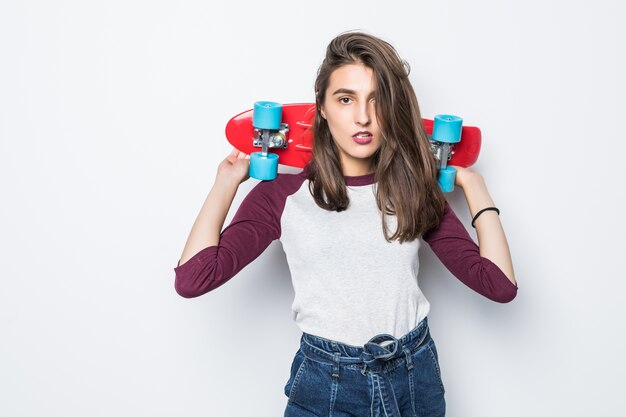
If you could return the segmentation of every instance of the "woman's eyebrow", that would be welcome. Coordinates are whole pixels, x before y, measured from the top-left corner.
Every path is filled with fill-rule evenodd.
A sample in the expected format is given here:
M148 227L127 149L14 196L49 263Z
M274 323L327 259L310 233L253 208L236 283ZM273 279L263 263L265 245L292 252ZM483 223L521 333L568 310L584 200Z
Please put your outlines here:
M356 95L356 92L353 90L348 89L344 88L340 88L336 90L332 95L341 94L349 94Z
M333 95L342 94L357 95L356 91L349 89L344 88L340 88L331 94ZM372 91L369 96L372 97L375 95L375 91Z

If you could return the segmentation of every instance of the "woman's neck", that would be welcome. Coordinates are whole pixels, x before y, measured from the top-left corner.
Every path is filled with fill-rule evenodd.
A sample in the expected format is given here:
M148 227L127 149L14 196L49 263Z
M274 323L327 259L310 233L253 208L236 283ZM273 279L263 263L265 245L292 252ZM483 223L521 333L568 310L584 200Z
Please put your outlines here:
M342 166L342 174L345 176L355 177L358 176L370 175L374 173L375 169L370 166L348 166L350 167Z

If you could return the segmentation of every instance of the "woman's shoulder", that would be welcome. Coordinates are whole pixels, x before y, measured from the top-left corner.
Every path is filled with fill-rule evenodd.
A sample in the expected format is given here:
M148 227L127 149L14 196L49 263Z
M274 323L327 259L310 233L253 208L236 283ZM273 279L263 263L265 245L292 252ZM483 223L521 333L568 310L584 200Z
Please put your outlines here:
M261 194L267 197L277 198L285 197L294 193L301 188L304 183L307 179L306 173L303 171L293 173L278 173L275 179L271 180L262 180L255 185L250 192L252 194Z

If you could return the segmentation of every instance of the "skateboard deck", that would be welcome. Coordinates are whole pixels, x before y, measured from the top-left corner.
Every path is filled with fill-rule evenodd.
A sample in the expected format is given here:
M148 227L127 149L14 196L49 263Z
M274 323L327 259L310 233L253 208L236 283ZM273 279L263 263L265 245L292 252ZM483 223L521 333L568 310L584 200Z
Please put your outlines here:
M312 126L316 111L314 103L282 104L282 123L288 125L288 131L285 137L287 148L269 148L270 152L278 155L278 164L299 168L303 168L311 160L313 145ZM253 145L254 139L257 134L253 125L253 116L254 110L250 109L235 116L228 121L225 131L228 142L240 151L249 155L255 152L261 151L261 147ZM461 126L461 141L453 145L447 165L454 165L464 167L468 167L474 164L478 158L481 145L481 132L478 127L468 126ZM434 120L430 119L422 119L422 123L429 138L433 131Z

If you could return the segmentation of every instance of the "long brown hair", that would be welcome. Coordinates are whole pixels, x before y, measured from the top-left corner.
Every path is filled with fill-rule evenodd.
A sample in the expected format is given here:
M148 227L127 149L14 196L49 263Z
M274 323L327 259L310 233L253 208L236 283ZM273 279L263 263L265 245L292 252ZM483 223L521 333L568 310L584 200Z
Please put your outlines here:
M387 241L397 240L401 243L414 240L439 224L444 210L445 199L438 185L435 159L431 152L428 137L422 125L421 117L415 93L409 79L410 67L389 43L371 35L359 32L346 32L334 38L327 47L325 58L319 68L315 84L317 110L313 127L313 158L304 170L310 182L309 189L318 206L327 210L340 212L348 208L349 200L340 162L339 151L332 138L327 122L320 114L332 72L343 65L352 64L362 64L372 69L376 79L375 105L377 121L381 130L381 145L374 156L377 206L381 212L383 233ZM396 216L397 228L394 234L389 238L386 217L383 213Z

